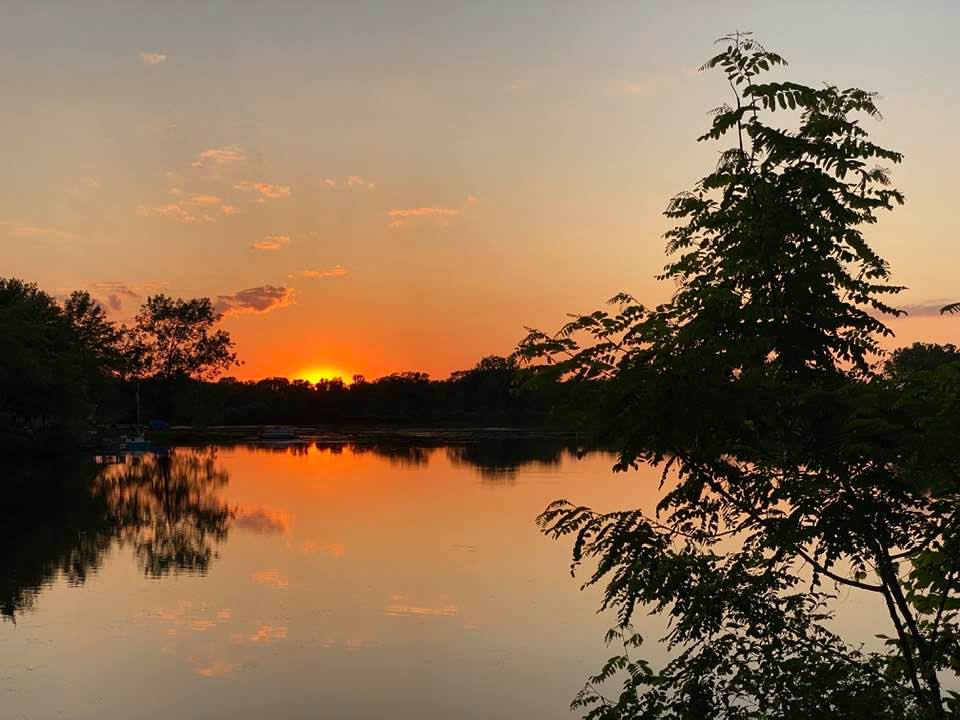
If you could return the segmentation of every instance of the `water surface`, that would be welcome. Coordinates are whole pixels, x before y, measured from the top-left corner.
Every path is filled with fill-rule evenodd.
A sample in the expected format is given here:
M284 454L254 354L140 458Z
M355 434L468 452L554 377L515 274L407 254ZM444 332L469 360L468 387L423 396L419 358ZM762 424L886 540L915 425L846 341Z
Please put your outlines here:
M25 490L7 502L5 535L11 551L0 587L0 684L4 718L383 718L565 718L571 697L608 654L601 641L610 619L596 615L597 594L581 592L569 573L569 547L540 536L533 520L550 500L566 497L614 510L653 497L653 488L632 476L611 474L612 457L596 453L579 460L559 445L498 442L435 448L334 446L181 448L100 467L26 468Z
M534 520L549 502L563 497L605 511L637 506L652 514L658 495L656 469L613 475L611 455L595 452L577 460L572 448L559 443L499 440L434 447L377 443L320 443L292 446L178 448L103 465L26 466L7 472L7 493L0 505L0 537L5 551L0 572L0 704L2 717L39 719L298 718L572 718L567 704L610 653L601 641L613 618L597 614L598 592L581 592L569 572L570 544L541 536ZM867 640L887 629L882 608L846 593L836 602L837 623L846 635ZM642 653L658 667L665 658L661 620L637 615L637 628L647 639Z

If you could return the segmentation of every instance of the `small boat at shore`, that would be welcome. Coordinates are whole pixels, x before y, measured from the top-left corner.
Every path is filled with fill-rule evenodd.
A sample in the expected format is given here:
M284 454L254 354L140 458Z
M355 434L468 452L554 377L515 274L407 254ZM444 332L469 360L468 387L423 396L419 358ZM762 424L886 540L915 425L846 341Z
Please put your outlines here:
M141 452L150 450L152 446L151 442L141 433L132 437L124 436L121 441L121 446L122 450L127 451Z
M259 436L259 440L272 441L282 441L286 442L293 441L298 441L302 439L299 433L295 428L283 426L278 426L274 427L267 427L262 429Z

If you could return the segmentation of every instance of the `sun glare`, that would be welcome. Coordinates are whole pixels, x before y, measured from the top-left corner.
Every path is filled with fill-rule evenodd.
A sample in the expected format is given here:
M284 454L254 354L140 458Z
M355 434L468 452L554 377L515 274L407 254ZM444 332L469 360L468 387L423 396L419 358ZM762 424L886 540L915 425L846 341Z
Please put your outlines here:
M294 375L294 379L301 379L313 383L323 380L331 380L336 378L340 378L346 383L350 383L351 379L350 374L337 368L326 366L318 366L304 369Z

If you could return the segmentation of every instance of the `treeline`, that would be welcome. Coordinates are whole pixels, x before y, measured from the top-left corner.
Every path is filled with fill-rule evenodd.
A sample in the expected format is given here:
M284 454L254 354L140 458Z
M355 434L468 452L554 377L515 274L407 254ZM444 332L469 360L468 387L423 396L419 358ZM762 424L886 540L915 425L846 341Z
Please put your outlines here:
M528 425L542 423L563 393L562 386L550 386L534 390L522 387L518 379L518 369L512 358L486 357L469 370L455 372L448 379L434 380L424 373L414 372L397 373L369 381L359 377L349 385L338 379L317 382L271 377L256 381L240 381L229 376L212 383L184 378L175 381L151 380L140 384L143 418L160 418L176 424L219 425L294 424L449 423L495 423ZM125 422L132 422L129 407L117 408L113 416ZM132 398L137 389L127 384L124 394Z
M437 381L420 372L399 373L368 381L358 376L350 386L339 380L312 382L277 377L248 382L221 376L238 363L231 335L216 327L221 317L208 298L182 300L160 295L148 297L130 326L110 322L101 306L87 293L79 290L60 300L20 279L0 279L0 425L0 454L67 451L89 444L96 433L118 426L161 420L166 423L198 425L247 424L410 423L414 422L540 424L567 391L563 385L525 388L513 358L486 357L473 367Z

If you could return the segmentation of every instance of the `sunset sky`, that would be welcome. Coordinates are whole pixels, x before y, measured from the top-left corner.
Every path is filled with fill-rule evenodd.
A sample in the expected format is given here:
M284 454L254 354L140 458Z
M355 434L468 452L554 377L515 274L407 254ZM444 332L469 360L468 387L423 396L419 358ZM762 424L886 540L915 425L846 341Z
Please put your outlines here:
M663 263L664 206L671 195L689 187L711 167L721 146L694 142L728 92L719 73L696 73L720 34L746 28L792 63L773 77L879 90L884 121L866 123L878 142L906 154L893 176L908 202L867 232L876 249L892 263L896 281L909 287L900 304L919 310L915 318L894 323L899 340L960 341L960 318L940 318L933 309L960 296L960 260L953 175L960 162L957 138L960 4L949 2L499 2L244 2L132 2L4 0L0 20L0 151L0 276L22 276L55 295L85 287L122 321L151 293L213 297L245 363L236 376L347 374L421 370L440 378L486 355L510 353L527 325L555 328L568 312L592 310L618 291L629 291L649 305L667 299L671 287L653 280Z

